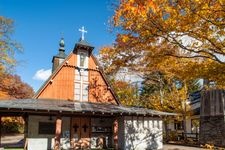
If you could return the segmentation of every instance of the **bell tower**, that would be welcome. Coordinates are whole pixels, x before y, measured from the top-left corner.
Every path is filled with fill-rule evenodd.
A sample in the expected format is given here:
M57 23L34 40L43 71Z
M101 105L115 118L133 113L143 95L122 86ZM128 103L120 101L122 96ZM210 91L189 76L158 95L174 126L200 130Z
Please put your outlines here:
M52 72L54 72L57 67L62 63L67 56L65 53L65 47L64 38L61 38L60 42L59 43L59 47L60 45L59 50L59 51L57 55L53 56L52 63L53 63L52 68Z
M74 87L75 87L74 92L74 100L81 101L88 101L89 89L88 91L89 81L89 61L92 51L94 48L94 47L84 40L84 33L86 33L88 32L84 30L84 27L81 27L83 28L78 30L82 33L82 35L80 39L75 45L73 52L77 57L77 63L76 61L77 67L75 70Z
M73 52L78 55L80 56L80 53L84 54L85 52L85 55L89 57L91 54L93 52L91 51L95 48L89 44L84 38L84 33L87 33L87 31L83 29L85 28L83 27L80 29L79 30L82 34L80 39L79 40L75 45ZM81 66L80 67L82 67L82 64L79 63L78 62L78 67L79 65L80 64Z

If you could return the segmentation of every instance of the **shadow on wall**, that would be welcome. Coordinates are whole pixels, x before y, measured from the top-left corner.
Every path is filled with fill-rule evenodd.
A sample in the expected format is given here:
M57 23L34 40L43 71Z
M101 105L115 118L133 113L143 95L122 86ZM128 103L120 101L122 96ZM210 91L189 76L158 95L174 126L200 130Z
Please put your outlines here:
M94 76L90 79L89 86L89 88L88 88L90 95L92 98L93 99L97 102L103 103L102 102L114 103L114 100L110 92L109 87L105 84L102 83L99 76L95 75L97 76L92 75Z
M154 150L161 149L162 147L162 130L157 127L144 127L144 125L139 123L139 121L137 121L133 123L126 122L125 124L127 132L125 134L125 139L127 144L125 145L125 149L134 150Z

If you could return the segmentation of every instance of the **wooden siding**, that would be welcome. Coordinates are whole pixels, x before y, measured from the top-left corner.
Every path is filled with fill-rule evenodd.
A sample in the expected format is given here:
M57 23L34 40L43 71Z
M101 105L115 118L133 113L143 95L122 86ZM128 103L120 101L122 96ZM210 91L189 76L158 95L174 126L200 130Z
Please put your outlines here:
M77 57L76 53L71 53L66 59L63 63L54 73L39 92L36 97L36 98L43 99L55 99L70 100L74 100L74 85L75 73L75 69L77 65ZM102 74L101 73L97 68L97 66L94 59L92 55L89 58L89 89L88 99L89 102L100 103L104 103L117 104L117 103L110 88L107 84Z
M202 92L201 101L201 108L200 106L201 110L201 116L217 116L224 115L224 98L225 100L224 94L224 90L209 90L211 91L206 91Z
M90 102L105 103L117 104L115 99L110 89L104 79L103 76L100 71L94 71L94 70L89 72L89 100ZM94 58L90 57L89 62L89 68L91 68L96 69L97 65L95 63Z
M67 67L76 65L76 55L72 54L69 56L68 60L65 61L63 65L58 72L56 72L55 76L53 76L41 92L38 96L37 98L42 99L56 99L73 100L74 98L74 77L75 71L73 67ZM66 64L66 61L68 61L68 66L64 65Z

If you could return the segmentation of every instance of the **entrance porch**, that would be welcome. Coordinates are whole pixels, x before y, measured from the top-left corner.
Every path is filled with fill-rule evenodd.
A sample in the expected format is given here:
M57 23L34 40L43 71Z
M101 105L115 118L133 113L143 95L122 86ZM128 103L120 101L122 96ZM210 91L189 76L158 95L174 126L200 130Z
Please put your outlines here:
M69 116L71 117L63 116L48 116L32 115L28 115L28 123L27 146L28 150L30 146L29 139L46 139L47 143L47 149L57 149L57 147L61 149L104 149L112 149L116 143L114 141L114 137L116 134L114 131L114 123L117 119L115 117L103 116Z
M162 117L169 115L176 115L174 114L161 112L142 108L132 107L124 107L120 105L107 104L89 103L73 101L59 100L35 99L23 99L21 100L10 100L0 101L0 116L11 115L23 116L25 123L25 133L24 133L26 141L25 148L29 150L39 149L40 150L52 149L56 150L63 149L97 149L95 148L120 149L126 150L133 149L162 149Z

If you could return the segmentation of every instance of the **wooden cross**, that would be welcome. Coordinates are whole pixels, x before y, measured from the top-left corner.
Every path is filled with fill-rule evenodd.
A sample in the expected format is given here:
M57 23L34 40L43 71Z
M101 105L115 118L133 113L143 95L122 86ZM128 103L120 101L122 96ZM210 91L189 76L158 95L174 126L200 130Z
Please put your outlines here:
M84 30L84 26L81 27L83 28L78 30L82 33L81 39L84 40L84 33L88 33L86 32L88 31Z
M76 124L72 127L74 128L74 132L77 132L77 129L80 127Z
M81 127L85 130L84 131L85 133L88 127L86 124Z

